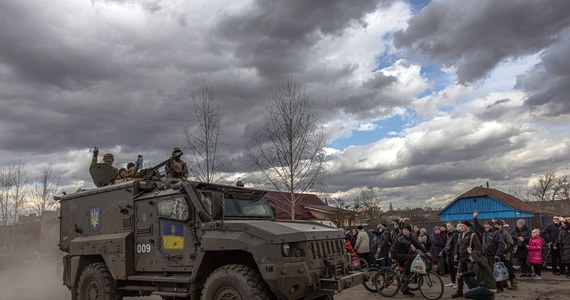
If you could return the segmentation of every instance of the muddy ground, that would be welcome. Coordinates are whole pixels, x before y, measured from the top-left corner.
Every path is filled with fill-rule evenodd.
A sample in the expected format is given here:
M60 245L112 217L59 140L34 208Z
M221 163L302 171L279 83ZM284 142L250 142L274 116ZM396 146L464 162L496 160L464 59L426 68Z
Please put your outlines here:
M0 265L0 299L5 300L62 300L71 299L69 292L62 284L62 276L55 264L38 261L33 262L29 261L24 263L13 263ZM497 295L496 299L560 300L570 299L570 280L563 276L555 276L546 271L542 280L520 279L519 290L513 291L504 290L505 292ZM335 295L335 299L339 300L372 299L379 299L383 297L368 292L360 286ZM456 292L450 288L446 288L443 299L451 299L451 295ZM125 298L125 300L132 299L160 300L160 297L154 296L142 298ZM424 299L417 291L414 299ZM395 299L411 298L398 294ZM444 276L444 282L449 284L449 276Z

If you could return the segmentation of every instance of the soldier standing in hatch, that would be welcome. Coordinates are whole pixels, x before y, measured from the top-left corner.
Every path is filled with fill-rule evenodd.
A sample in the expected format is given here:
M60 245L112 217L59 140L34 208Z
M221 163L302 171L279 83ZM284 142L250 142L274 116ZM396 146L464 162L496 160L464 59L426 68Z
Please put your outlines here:
M183 180L187 180L189 173L186 163L179 158L183 155L183 153L180 148L176 148L173 149L171 157L173 159L165 165L166 176L173 178L178 178Z
M114 155L111 153L105 153L103 157L103 163L107 163L108 164L112 167L114 174L114 175L113 179L117 177L119 174L119 170L115 167L113 166L114 160ZM94 147L93 152L93 157L90 166L90 168L92 168L98 164L98 156L99 152L98 147Z

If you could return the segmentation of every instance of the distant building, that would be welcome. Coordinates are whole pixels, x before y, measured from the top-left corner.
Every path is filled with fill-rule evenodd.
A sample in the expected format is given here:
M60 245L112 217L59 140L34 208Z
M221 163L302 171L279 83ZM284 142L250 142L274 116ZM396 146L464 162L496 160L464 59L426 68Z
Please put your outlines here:
M328 222L322 222L325 221L334 221L335 215L339 213L337 208L328 205L322 200L314 194L300 194L296 197L299 197L295 204L295 220L310 220L328 224ZM291 220L292 218L291 214L290 193L270 191L266 193L264 197L267 201L275 207L276 219L279 220ZM346 226L352 224L340 224L340 226ZM340 213L350 213L344 210Z
M472 219L473 212L476 208L480 219L496 219L519 218L534 218L538 216L547 214L551 215L552 213L541 209L537 207L496 189L481 187L475 187L456 198L439 212L439 217L440 221L445 221L468 220Z
M555 200L553 201L545 201L542 203L540 203L542 208L547 210L550 211L557 212L558 215L566 216L570 216L570 201L568 200Z

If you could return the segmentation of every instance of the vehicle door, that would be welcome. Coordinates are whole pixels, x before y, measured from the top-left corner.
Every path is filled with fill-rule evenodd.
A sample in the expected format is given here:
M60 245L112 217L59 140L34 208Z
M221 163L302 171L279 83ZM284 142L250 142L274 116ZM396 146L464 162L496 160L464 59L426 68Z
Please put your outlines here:
M193 218L195 213L183 194L172 194L146 199L142 199L135 202L136 218L135 243L135 270L141 272L185 271L189 267L194 266L195 256L195 235Z

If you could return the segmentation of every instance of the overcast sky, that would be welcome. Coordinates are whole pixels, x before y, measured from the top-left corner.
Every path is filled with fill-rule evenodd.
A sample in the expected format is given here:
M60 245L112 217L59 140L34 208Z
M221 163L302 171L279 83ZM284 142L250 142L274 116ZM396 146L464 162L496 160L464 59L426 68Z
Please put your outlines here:
M392 202L395 207L445 204L468 189L487 183L506 192L514 185L527 185L547 170L570 175L570 0L395 1L305 0L273 1L214 1L106 0L79 1L0 0L0 163L21 160L32 170L51 162L68 192L80 187L93 188L88 172L92 146L99 146L102 153L114 152L117 166L134 160L140 152L148 163L167 159L173 146L183 146L182 128L186 125L185 108L203 81L212 87L223 114L222 151L226 162L223 182L252 181L243 142L259 127L267 98L287 73L298 80L314 101L329 140L327 151L330 155L326 190L330 197L341 196L350 201L361 189L372 187L384 203Z

